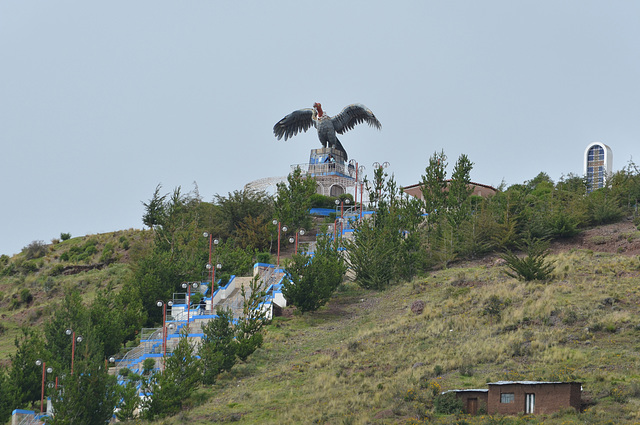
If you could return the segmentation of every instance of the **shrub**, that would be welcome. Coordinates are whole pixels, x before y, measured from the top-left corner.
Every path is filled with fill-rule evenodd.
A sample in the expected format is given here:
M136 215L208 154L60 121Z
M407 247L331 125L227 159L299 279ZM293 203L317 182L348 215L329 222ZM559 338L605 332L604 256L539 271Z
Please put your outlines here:
M469 364L463 364L459 369L459 371L462 376L466 376L468 377L473 376L474 373L473 366Z
M49 275L52 276L57 276L61 274L64 270L64 266L61 264L55 264L51 269L49 272Z
M155 367L155 360L151 358L148 358L144 360L143 365L143 373L144 375L148 375Z
M70 256L69 252L65 252L61 254L59 258L61 262L62 261L69 261L70 257Z
M271 259L271 254L268 252L259 252L256 256L256 261L259 263L270 263Z
M27 274L36 272L39 268L39 264L32 260L30 261L25 261L20 264L20 268L22 272L26 275Z
M522 281L528 281L537 280L544 281L550 279L554 269L553 263L546 261L549 250L548 242L544 239L532 238L530 237L518 246L526 253L525 257L521 258L508 249L502 256L502 258L511 272L507 271L507 275Z
M494 318L497 320L500 318L502 310L506 304L496 295L491 295L486 302L483 310L483 314L491 317L492 322Z
M114 259L114 248L113 244L109 243L107 243L104 247L100 258L100 262L107 264L111 263Z
M36 259L45 256L47 250L46 245L43 241L33 241L27 246L22 249L22 253L25 255L26 260Z
M463 403L461 399L457 397L456 393L452 392L437 395L434 399L434 409L436 413L441 414L454 414L463 413Z
M26 303L27 304L31 303L33 299L33 296L28 288L23 288L20 292L20 299L22 303Z
M69 233L61 233L60 235L60 239L63 241L69 240L71 238L71 234Z
M95 245L90 245L85 247L85 253L89 255L89 256L94 255L98 251Z
M43 284L43 288L45 292L48 292L52 290L53 289L54 281L52 277L50 275L45 281Z

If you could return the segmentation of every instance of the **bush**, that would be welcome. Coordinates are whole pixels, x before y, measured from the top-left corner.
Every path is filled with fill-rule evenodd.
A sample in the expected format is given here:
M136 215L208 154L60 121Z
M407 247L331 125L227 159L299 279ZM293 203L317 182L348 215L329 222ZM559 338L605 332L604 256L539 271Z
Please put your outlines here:
M64 266L61 264L55 264L51 269L49 272L49 275L52 276L57 276L61 274L64 270Z
M106 243L104 247L100 258L100 262L103 263L108 264L114 261L114 248L113 244L109 243Z
M85 251L86 254L90 256L91 256L97 253L98 250L97 249L95 245L88 245L90 246L86 246Z
M30 260L32 261L25 261L20 264L20 268L23 274L35 273L40 269L39 265L36 261Z
M143 373L144 375L148 375L155 367L155 360L156 359L148 358L144 360L143 365Z
M544 239L532 238L530 237L518 246L526 253L526 257L520 258L508 249L502 256L511 272L506 272L507 275L522 281L527 281L538 280L542 281L549 280L554 269L552 262L547 262L546 258L549 252L548 244Z
M71 234L69 233L61 233L60 235L60 239L63 241L69 240L71 238Z
M27 304L31 303L33 299L33 295L31 294L29 289L25 288L23 288L20 292L20 298L21 302Z
M266 264L270 263L271 259L271 254L268 252L259 252L256 256L256 262L261 263L266 263Z
M454 414L463 413L463 403L461 399L457 397L456 393L452 392L437 395L434 399L434 409L436 413L441 414Z
M46 245L43 241L33 241L27 246L22 249L22 253L25 255L26 260L36 259L45 256L47 250Z

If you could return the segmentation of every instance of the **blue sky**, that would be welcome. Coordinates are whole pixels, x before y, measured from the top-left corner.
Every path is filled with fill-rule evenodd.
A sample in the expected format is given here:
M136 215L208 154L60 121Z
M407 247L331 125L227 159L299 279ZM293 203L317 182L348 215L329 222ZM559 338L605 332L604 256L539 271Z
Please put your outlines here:
M290 165L307 162L310 149L321 147L313 131L286 141L275 141L272 125L289 112L320 102L330 116L351 103L364 103L382 122L382 132L362 124L340 138L350 156L371 171L373 162L387 162L399 185L416 184L433 152L443 150L449 158L449 170L463 152L475 163L472 180L492 185L521 183L544 171L555 180L569 173L581 174L585 147L596 140L612 147L616 171L640 155L640 3L627 1L399 1L395 2L207 1L111 1L107 2L6 0L0 3L0 178L3 198L0 208L0 254L14 254L34 240L49 241L66 231L75 236L142 227L143 202L149 199L158 183L168 192L179 185L187 192L196 185L204 201L242 188L246 183L265 177L287 175Z

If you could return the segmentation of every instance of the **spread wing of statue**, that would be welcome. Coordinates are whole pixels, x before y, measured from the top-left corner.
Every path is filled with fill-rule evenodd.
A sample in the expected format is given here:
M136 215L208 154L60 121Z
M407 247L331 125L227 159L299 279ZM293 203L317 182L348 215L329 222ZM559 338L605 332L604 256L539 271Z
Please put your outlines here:
M347 160L347 154L344 148L338 139L336 133L343 134L347 131L352 129L358 124L365 122L374 127L381 130L381 124L369 108L361 104L352 104L347 106L338 114L332 117L324 114L320 103L315 103L312 108L308 108L297 110L287 115L275 124L273 130L276 137L279 141L283 136L285 141L301 132L306 132L312 125L317 129L318 137L324 148L328 147L337 149L344 154L344 159Z

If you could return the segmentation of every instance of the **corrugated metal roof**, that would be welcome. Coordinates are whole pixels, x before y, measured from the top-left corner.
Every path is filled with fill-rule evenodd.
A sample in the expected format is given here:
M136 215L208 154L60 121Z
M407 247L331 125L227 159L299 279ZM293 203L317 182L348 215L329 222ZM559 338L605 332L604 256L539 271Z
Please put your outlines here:
M451 392L457 392L455 393L462 392L488 392L488 389L453 389L455 390L450 390L442 392L441 394L445 394Z
M488 385L509 385L514 384L531 385L554 384L565 384L576 383L578 382L572 381L565 381L561 382L561 381L556 382L544 381L498 381L496 382L488 383Z

